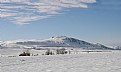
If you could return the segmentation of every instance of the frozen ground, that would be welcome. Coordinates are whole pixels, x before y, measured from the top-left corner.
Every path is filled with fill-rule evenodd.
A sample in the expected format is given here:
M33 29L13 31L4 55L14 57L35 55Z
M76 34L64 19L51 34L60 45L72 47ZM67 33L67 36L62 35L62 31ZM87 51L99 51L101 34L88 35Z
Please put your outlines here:
M84 53L63 55L58 55L44 56L40 55L40 56L21 57L15 56L17 57L10 57L6 56L4 57L0 57L0 64L1 62L0 66L1 68L0 72L121 72L121 52L119 51L114 51L110 52L100 52L88 53Z

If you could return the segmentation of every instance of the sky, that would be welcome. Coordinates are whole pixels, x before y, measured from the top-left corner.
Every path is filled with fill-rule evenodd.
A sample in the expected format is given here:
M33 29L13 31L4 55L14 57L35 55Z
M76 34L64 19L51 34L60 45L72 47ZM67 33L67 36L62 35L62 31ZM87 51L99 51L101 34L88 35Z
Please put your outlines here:
M63 36L72 37L89 42L94 43L99 43L110 46L114 46L118 45L121 46L121 0L0 0L0 40L6 40L25 39L39 39L48 38L54 36Z

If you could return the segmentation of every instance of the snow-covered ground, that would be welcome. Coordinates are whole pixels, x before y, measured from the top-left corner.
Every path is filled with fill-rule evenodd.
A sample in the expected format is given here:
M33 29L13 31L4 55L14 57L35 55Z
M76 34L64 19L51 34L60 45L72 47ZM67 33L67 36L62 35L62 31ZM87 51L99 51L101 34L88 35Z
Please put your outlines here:
M60 55L48 55L50 56L44 55L35 56L25 57L20 57L16 55L15 57L10 57L12 52L12 50L9 54L9 52L6 52L8 50L3 50L1 51L2 55L0 58L0 64L1 62L0 67L1 67L0 72L121 72L121 51L117 51L101 52L89 52L91 53L83 52L79 52L78 54L74 54L74 53L72 54ZM17 50L13 52L13 55L18 54L21 52ZM4 53L5 51L6 53ZM8 57L7 55L8 53Z

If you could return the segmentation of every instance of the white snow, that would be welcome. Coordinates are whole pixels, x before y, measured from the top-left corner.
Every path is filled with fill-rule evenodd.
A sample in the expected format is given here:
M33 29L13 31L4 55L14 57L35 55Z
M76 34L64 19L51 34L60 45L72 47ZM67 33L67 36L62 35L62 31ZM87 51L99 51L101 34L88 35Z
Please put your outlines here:
M54 36L56 37L52 37L48 39L42 39L44 40L39 39L25 40L20 39L22 40L13 40L0 42L1 49L2 47L13 48L11 47L18 48L27 48L30 47L28 48L39 47L72 47L76 48L89 49L93 49L91 50L96 49L104 49L102 50L107 49L113 49L109 47L108 47L98 43L99 44L93 44L88 42L73 38L64 36Z
M109 48L103 45L99 44L92 44L85 41L79 40L77 39L64 36L56 36L58 37L53 37L48 39L40 40L32 39L34 40L18 40L4 41L0 41L0 72L121 72L121 51L119 50L112 50ZM56 54L56 49L63 49L61 48L65 48L68 53L67 54L59 55ZM31 54L31 56L20 57L19 54L21 54L24 50L24 53L27 49ZM45 52L48 50L46 49L50 49L54 54L55 55L45 55Z
M3 49L0 49L2 53L2 55L0 58L0 61L1 65L0 63L1 70L0 72L121 72L121 51L98 52L86 53L88 52L82 52L79 50L78 49L79 53L78 54L74 54L60 55L48 55L50 56L44 55L35 56L23 57L16 56L14 57L4 56L5 54L7 55L9 54L10 56L10 53L3 53L4 52L7 50L3 51ZM13 56L15 53L18 54L16 49L16 52L14 52L12 50L11 55L12 53L12 52L14 53ZM34 50L30 52L35 52ZM10 51L9 49L8 51Z

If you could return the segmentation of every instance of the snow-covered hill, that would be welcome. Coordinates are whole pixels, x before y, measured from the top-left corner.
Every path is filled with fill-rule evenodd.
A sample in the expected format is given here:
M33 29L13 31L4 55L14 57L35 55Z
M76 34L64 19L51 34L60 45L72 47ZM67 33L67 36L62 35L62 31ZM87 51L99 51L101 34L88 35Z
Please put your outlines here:
M90 49L104 49L102 50L107 49L113 49L108 47L107 47L101 44L93 44L88 42L73 38L64 36L55 36L57 37L52 37L48 39L38 40L40 39L36 40L37 39L31 40L19 40L5 41L1 41L0 43L0 47L10 47L14 48L12 47L17 48L23 48L21 47L30 48L28 47L32 48L35 47L33 48L40 47L71 47L75 48Z

